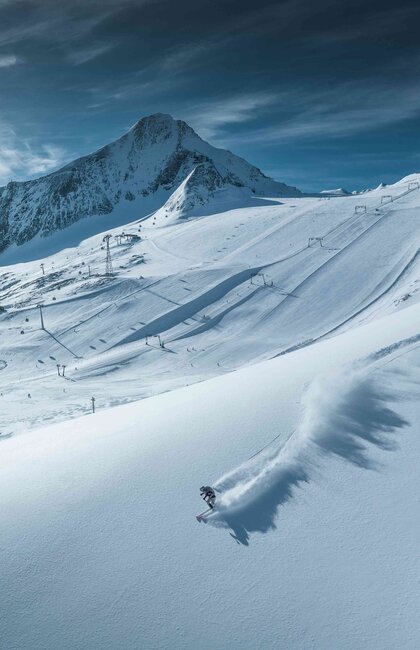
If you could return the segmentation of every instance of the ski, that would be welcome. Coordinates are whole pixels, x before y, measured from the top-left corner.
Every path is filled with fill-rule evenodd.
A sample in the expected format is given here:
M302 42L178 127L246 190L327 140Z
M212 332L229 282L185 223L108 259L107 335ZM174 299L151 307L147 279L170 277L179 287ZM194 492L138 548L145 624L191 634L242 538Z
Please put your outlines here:
M203 521L205 521L205 515L209 514L212 512L213 508L210 508L208 509L197 515L196 514L196 518L198 522Z

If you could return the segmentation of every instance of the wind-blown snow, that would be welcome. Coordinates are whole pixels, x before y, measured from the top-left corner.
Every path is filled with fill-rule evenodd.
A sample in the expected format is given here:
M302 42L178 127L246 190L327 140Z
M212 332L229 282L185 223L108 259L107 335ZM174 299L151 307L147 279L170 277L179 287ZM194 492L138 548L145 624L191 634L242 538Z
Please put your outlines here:
M336 373L313 381L302 400L304 409L302 422L279 444L277 438L239 467L213 483L219 494L217 511L207 516L207 521L217 526L222 525L235 530L235 538L244 543L248 543L248 533L257 531L264 532L274 527L278 508L293 496L293 489L309 481L323 454L335 454L361 467L372 468L374 464L369 455L366 442L390 450L396 449L395 438L390 436L409 423L388 406L392 401L392 394L388 394L375 378L367 377L365 372L351 370L345 375Z

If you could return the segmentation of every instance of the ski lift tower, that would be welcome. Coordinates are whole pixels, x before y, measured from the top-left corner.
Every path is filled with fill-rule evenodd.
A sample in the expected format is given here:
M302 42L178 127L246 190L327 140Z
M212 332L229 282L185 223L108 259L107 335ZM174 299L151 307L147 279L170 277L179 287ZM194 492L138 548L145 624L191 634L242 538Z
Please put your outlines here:
M112 235L108 234L104 236L103 240L106 244L106 266L105 275L107 276L111 276L113 275L113 271L111 255L110 246L109 242L112 237Z

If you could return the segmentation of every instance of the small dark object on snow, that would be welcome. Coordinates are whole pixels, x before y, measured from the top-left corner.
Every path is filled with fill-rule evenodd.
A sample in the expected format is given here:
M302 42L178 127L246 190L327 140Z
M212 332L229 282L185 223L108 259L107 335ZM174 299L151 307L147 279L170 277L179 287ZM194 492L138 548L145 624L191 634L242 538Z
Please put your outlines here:
M202 497L208 504L211 509L213 509L216 498L216 496L214 490L209 486L202 486L200 489L200 493Z

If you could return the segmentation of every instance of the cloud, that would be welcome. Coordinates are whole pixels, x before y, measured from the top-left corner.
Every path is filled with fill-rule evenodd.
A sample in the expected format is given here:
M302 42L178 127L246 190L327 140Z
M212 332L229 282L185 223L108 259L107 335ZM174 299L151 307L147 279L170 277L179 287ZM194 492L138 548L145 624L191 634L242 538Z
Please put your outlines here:
M22 62L21 59L14 55L0 55L0 68L5 68L10 67Z
M336 85L330 89L319 91L296 89L278 96L278 112L273 112L271 125L241 134L240 139L234 133L228 141L234 143L243 142L269 145L292 140L307 140L323 138L328 139L353 136L358 133L375 130L420 116L420 106L418 99L420 92L420 84L414 80L398 85L380 85L377 80L367 80L363 82L349 82Z
M203 55L205 55L214 44L210 42L195 43L191 43L185 46L170 49L160 60L158 59L155 64L157 68L163 71L178 72L183 72L187 67L189 68L195 63L199 64Z
M58 43L62 45L87 35L100 23L117 8L116 3L105 3L101 8L95 4L97 12L93 6L87 8L80 0L69 3L60 2L52 3L45 0L38 2L28 2L24 13L18 13L17 3L6 3L3 7L0 3L0 9L7 19L0 21L0 45L18 44L27 41L42 40L52 43Z
M65 0L57 0L53 3L49 0L30 0L23 2L16 0L5 1L0 0L0 45L20 43L24 41L37 40L63 45L87 36L96 27L112 16L126 7L134 6L138 7L158 1L156 0L88 0L73 0L69 2ZM25 11L21 11L24 6Z
M393 40L400 39L404 42L408 39L407 24L416 24L420 16L420 7L414 5L385 7L367 3L363 7L363 20L359 12L354 12L353 3L349 3L346 8L351 11L348 15L351 21L347 20L336 21L332 30L328 22L324 25L320 24L313 38L314 42L319 41L344 43L354 41L363 41L371 43L377 40L385 40L389 43L389 36L393 35ZM339 11L343 8L340 4Z
M110 43L102 43L83 49L73 51L68 54L68 60L75 65L81 65L99 57L100 56L110 50L115 46Z
M191 109L184 111L183 116L204 138L210 138L215 139L222 134L224 127L249 121L257 118L260 110L274 104L277 100L277 95L263 92L246 95L233 96L222 100L218 100L211 102L197 104Z
M46 144L35 146L30 140L19 138L13 129L7 125L0 125L0 185L4 185L11 180L25 180L28 178L44 174L63 164L68 157L62 148L54 145Z

